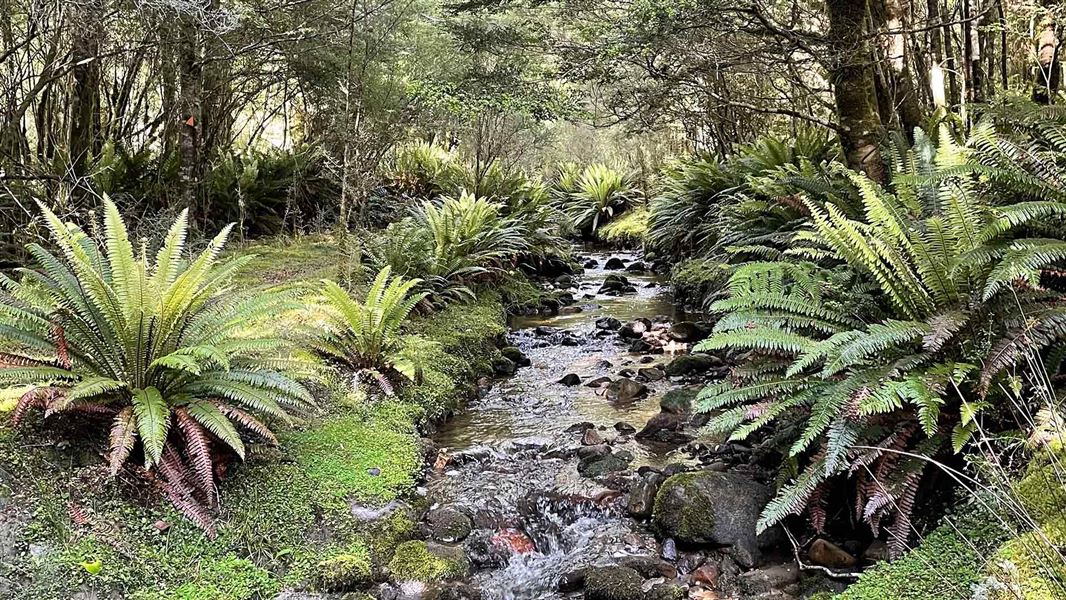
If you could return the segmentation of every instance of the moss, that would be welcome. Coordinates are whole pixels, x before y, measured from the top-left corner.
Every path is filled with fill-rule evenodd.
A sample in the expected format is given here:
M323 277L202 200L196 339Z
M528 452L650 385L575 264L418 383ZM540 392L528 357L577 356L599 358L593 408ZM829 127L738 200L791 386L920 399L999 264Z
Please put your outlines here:
M684 490L700 477L701 473L681 473L670 477L664 482L657 493L653 509L653 522L660 530L669 531L680 540L685 541L705 540L711 538L715 522L713 508L704 494L690 493ZM673 499L684 497L686 501L682 506Z
M409 581L432 582L441 581L463 577L468 573L470 565L461 549L435 545L432 546L423 541L408 541L398 546L392 559L387 566L393 579L397 581Z
M702 259L692 259L678 264L673 269L671 275L671 283L675 302L687 308L703 309L712 298L725 288L730 274L730 266L717 261Z
M357 546L347 551L333 555L317 564L315 580L320 589L331 591L346 591L354 589L372 582L372 569L369 553L365 547Z
M19 398L30 388L26 387L11 387L7 388L0 388L0 417L4 416L14 410Z
M596 234L601 240L617 246L626 247L636 247L641 245L649 230L650 210L645 206L641 206L623 214L623 215L597 230Z

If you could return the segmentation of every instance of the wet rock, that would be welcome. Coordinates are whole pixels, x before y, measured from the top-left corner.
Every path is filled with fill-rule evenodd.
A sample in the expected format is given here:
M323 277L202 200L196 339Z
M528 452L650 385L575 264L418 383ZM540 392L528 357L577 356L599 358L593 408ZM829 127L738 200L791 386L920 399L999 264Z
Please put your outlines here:
M799 569L792 562L783 564L773 565L738 574L737 584L741 591L749 596L760 596L774 594L773 598L786 598L790 596L782 595L784 590L799 580Z
M636 571L645 579L650 579L658 577L665 577L665 573L675 571L672 565L665 563L655 556L643 555L624 556L619 561L619 566L631 568Z
M605 444L593 446L583 446L577 449L575 454L581 462L590 462L606 456L612 453L611 448Z
M633 454L627 451L621 451L616 453L609 453L604 455L591 457L580 461L577 468L579 473L583 476L591 479L600 478L612 473L626 470L633 459ZM596 448L594 445L585 448Z
M619 336L625 339L640 339L650 328L650 324L644 320L637 320L621 326L618 331Z
M315 565L313 577L317 587L322 590L333 591L348 591L372 583L372 570L369 558L364 555L343 553L331 556L321 561Z
M587 570L585 574L585 581L584 600L643 600L643 579L638 572L631 568L618 566L610 567L594 567Z
M535 335L540 336L550 336L555 334L560 331L556 328L548 326L541 325L534 328Z
M843 569L855 566L856 560L853 556L835 544L824 539L819 538L812 543L807 552L808 557L813 563L833 569Z
M575 278L571 275L563 274L554 279L554 283L558 286L565 288L573 287L575 284Z
M536 550L536 547L533 541L526 533L519 529L513 528L505 528L492 536L491 540L494 546L504 549L511 554L527 554Z
M651 356L643 356L638 360L642 364L647 364L651 363L655 361L655 358Z
M583 265L585 269L591 269L595 268L599 266L599 262L594 259L590 259L585 261Z
M634 353L639 353L641 354L653 352L656 348L643 339L635 339L629 348L629 352ZM662 352L660 347L658 352Z
M475 584L468 582L451 582L440 585L434 600L481 600L482 596L480 589Z
M603 317L595 320L595 328L602 330L618 330L622 325L618 319L611 317Z
M607 360L601 360L596 364L597 368L604 369L608 369L613 367L613 363Z
M682 433L686 421L681 415L665 412L661 412L651 418L636 435L637 439L651 440L666 443L673 443L682 444L692 440L691 436Z
M470 533L473 525L471 519L465 514L456 508L447 506L429 510L425 518L424 526L427 536L436 541L448 543L458 542L466 538Z
M571 433L580 433L585 431L586 429L595 428L595 424L587 421L583 421L570 425L564 432Z
M697 353L695 354L685 355L679 356L666 365L665 370L666 374L670 376L676 376L700 374L722 365L722 361L717 357L706 354Z
M612 381L610 377L602 376L591 380L585 384L588 387L600 387L604 385L608 384Z
M512 361L517 367L527 367L531 365L530 359L518 348L514 346L508 346L501 349L501 354L506 358Z
M559 309L559 315L570 315L582 313L584 310L584 308L580 306L566 306Z
M635 289L626 277L616 274L611 274L606 277L598 291L599 294L616 295L622 295L636 292L636 287Z
M573 373L569 373L557 381L559 383L566 386L571 387L581 384L581 379L578 375Z
M710 334L710 329L694 322L688 321L681 321L675 323L671 326L668 334L671 339L678 342L687 343L692 343L700 341L706 338Z
M659 381L665 377L665 372L659 368L651 367L637 369L637 379L642 381L651 382Z
M733 546L757 562L760 546L774 543L771 535L756 539L756 525L760 512L774 494L770 488L739 474L700 471L675 475L665 481L657 494L652 522L662 534L686 543L722 546Z
M621 377L630 378L634 377L637 373L632 369L628 368L624 368L617 373Z
M604 264L604 268L608 270L619 270L625 268L625 261L617 257L612 257Z
M565 335L560 338L559 343L562 346L571 346L571 347L580 345L580 340L575 337L571 333L567 332Z
M614 429L621 434L626 435L632 434L636 432L636 428L629 424L624 422L618 422L614 424Z
M637 399L642 398L648 394L648 388L643 384L627 378L621 378L611 382L608 386L606 394L608 399L615 402L626 403Z
M692 409L692 405L699 392L696 388L679 388L668 391L660 401L660 407L662 411L678 415L684 415L690 413Z
M644 476L631 487L627 500L627 509L630 515L636 518L648 518L652 514L656 495L665 478L662 474L653 472Z
M600 433L595 429L587 429L582 436L581 443L584 446L597 446L603 444L604 440Z
M557 584L557 591L564 593L570 593L579 591L584 587L585 583L586 569L577 569L563 574L560 578Z
M645 263L640 261L635 261L624 267L627 272L638 273L642 273L646 271L647 267Z
M721 572L720 568L716 564L709 562L705 562L697 568L691 573L690 578L693 582L713 587L717 585Z
M495 375L502 376L513 376L517 369L517 365L509 359L503 356L498 356L492 360L492 368Z
M470 561L461 547L449 546L431 542L409 541L398 545L393 556L386 568L393 581L401 582L410 581L426 582L451 580L463 578L470 572Z

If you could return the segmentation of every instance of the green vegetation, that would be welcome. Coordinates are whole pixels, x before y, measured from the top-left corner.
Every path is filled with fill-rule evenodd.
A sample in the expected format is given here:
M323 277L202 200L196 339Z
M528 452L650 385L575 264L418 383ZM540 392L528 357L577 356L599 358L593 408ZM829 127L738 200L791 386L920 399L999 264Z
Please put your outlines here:
M560 166L560 173L553 185L557 203L570 219L573 226L577 231L587 235L593 234L612 219L621 214L637 199L638 193L634 186L633 178L629 175L603 164L592 164L579 171L571 165Z
M62 259L35 244L29 249L43 269L22 271L23 280L2 279L5 293L0 300L0 327L14 346L0 355L0 384L30 385L13 410L12 421L16 427L30 408L42 409L47 416L63 413L99 415L110 421L109 471L114 478L139 447L145 467L158 472L169 499L187 516L214 536L215 529L208 511L217 499L215 467L229 452L244 460L246 438L273 445L277 439L261 418L288 419L290 410L305 410L315 402L309 392L279 370L301 367L292 345L273 331L263 317L275 316L294 307L287 294L263 293L243 297L225 293L225 281L247 261L238 259L221 266L216 260L228 233L227 228L195 259L186 263L183 253L189 218L183 213L172 227L153 262L144 250L136 257L117 206L105 199L104 237L96 242L42 207Z
M462 550L440 546L431 546L421 541L408 541L397 547L393 558L388 565L388 570L397 581L411 581L432 582L458 578L468 573L470 566Z
M628 211L619 218L612 221L597 231L597 237L617 247L637 248L641 246L648 232L649 211L646 207L642 206Z

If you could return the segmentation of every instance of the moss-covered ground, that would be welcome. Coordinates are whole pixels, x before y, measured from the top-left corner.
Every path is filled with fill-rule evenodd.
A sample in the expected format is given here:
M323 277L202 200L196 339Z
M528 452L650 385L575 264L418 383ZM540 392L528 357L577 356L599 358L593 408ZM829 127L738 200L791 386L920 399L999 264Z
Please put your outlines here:
M133 477L108 478L103 461L105 440L72 433L86 430L80 422L44 423L36 416L15 432L7 423L17 392L0 394L0 572L0 598L69 599L80 592L97 592L97 596L135 599L232 600L271 598L284 588L346 590L366 582L371 568L387 565L396 546L408 538L414 525L404 509L369 523L352 517L352 504L379 508L410 494L423 465L417 426L422 419L442 417L466 399L478 377L488 374L498 352L495 341L504 333L503 311L498 299L489 294L476 302L412 321L404 342L427 347L422 383L404 387L395 399L372 401L353 391L345 376L327 373L313 383L321 409L292 427L275 424L281 447L258 449L224 475L217 518L218 536L211 540ZM325 239L309 238L298 244L252 247L259 256L237 286L268 285L336 276L336 248ZM70 429L58 436L56 426Z

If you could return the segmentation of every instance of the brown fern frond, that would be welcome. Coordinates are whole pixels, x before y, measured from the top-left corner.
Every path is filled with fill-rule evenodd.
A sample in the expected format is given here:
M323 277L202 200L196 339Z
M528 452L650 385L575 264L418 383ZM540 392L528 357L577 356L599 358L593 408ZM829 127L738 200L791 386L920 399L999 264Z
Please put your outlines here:
M68 514L72 522L77 526L82 526L87 525L90 521L89 517L79 505L72 501L67 503Z
M65 369L70 369L72 365L69 352L69 348L65 337L65 333L63 327L57 324L53 324L51 328L51 335L56 345L57 357L59 364Z
M923 346L927 351L936 352L943 348L968 321L969 315L960 311L953 311L932 317L927 321L931 328L923 338Z
M186 454L195 477L193 479L194 483L207 499L209 507L213 508L216 503L216 494L211 446L211 440L201 425L195 421L184 407L179 407L175 412L177 422L184 436Z
M827 517L826 505L827 501L828 482L823 482L814 488L808 500L808 513L810 521L816 532L823 533Z
M162 476L162 488L166 492L172 503L183 515L203 530L210 539L215 539L217 533L212 516L208 508L197 498L193 487L189 482L187 474L188 470L178 454L169 444L159 464Z
M128 406L119 412L115 418L109 436L109 443L110 451L108 460L110 476L115 477L128 458L134 446L137 436L137 429L132 406Z
M270 446L278 446L278 440L271 430L267 426L254 416L242 410L227 404L219 402L213 402L220 412L221 412L238 426L251 432L257 435L266 441Z
M745 413L745 420L753 420L763 416L773 403L773 401L763 401L750 405Z
M36 358L14 354L7 352L0 352L0 369L11 368L33 367L40 366L56 366L48 361Z
M47 391L52 388L42 387L40 388L33 388L22 395L17 402L12 414L12 426L17 427L30 409L36 408L41 409L46 408Z
M921 477L921 470L908 475L904 481L902 490L896 503L896 513L895 520L889 528L890 539L889 544L889 553L891 558L898 558L908 549L907 544L911 531L911 517L918 488Z

